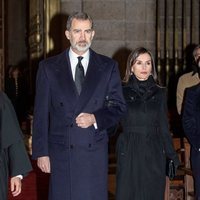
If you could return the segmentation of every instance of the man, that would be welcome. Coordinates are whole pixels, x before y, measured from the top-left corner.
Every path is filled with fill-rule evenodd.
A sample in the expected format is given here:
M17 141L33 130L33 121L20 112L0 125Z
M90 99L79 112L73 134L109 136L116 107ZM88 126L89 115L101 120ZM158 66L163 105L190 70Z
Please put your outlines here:
M195 186L195 190L196 198L198 200L200 200L200 149L200 84L194 86L187 89L186 91L186 95L185 100L183 106L183 118L182 116L183 128L185 133L191 145L191 163L193 174Z
M197 61L200 56L200 45L198 45L194 48L193 53L193 55L195 63L193 67L194 67L192 72L191 72L184 74L179 78L177 87L176 100L177 110L179 115L183 114L182 113L182 106L184 98L185 90L185 89L193 86L199 83L200 82L199 73L199 67L197 65Z
M38 71L36 85L36 92L33 129L33 157L37 159L38 165L41 170L46 173L51 173L50 179L49 200L107 200L107 191L108 139L107 130L118 122L126 110L126 108L121 89L121 82L117 63L108 57L95 53L90 47L92 41L95 33L93 29L93 20L85 13L75 13L69 17L67 23L66 38L71 42L71 47L59 55L45 60L41 62Z
M22 186L21 180L23 176L28 173L32 169L23 141L22 135L13 106L7 96L2 92L0 92L0 123L1 121L0 130L0 186L0 200L7 200L8 186L8 179L10 175L10 187L12 195L15 196L20 195Z

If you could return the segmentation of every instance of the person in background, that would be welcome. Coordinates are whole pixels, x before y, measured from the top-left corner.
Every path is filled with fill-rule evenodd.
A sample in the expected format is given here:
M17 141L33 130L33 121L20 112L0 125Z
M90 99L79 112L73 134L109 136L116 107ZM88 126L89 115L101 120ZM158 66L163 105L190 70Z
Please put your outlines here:
M171 136L169 131L167 113L167 107L166 103L167 99L166 94L166 88L160 87L156 82L157 75L156 72L153 57L149 50L142 47L140 47L131 52L128 59L123 88L124 97L127 104L127 113L121 122L122 126L122 133L119 135L117 143L117 167L116 200L163 200L164 198L166 175L166 159L167 157L173 160L176 167L179 165L179 159L174 149Z
M185 90L185 89L198 84L199 82L200 84L199 71L200 73L199 68L197 62L197 61L200 57L200 45L196 45L196 46L193 51L193 55L194 63L192 67L193 67L193 70L190 72L186 73L179 77L178 84L177 83L176 101L177 111L180 116L182 113L182 105L184 100Z
M28 84L19 67L17 66L10 66L8 76L5 81L5 92L10 99L14 107L20 126L22 123L22 122L26 120L29 103L28 88Z
M184 132L189 141L191 148L190 154L191 166L193 174L195 186L195 195L197 200L200 200L200 149L200 83L196 85L186 89L186 93L183 105L182 123ZM197 66L199 66L200 68L200 53L199 56L197 60L196 59Z
M8 181L10 176L10 188L13 196L17 196L21 193L22 185L22 180L21 182L22 177L32 170L31 164L26 151L23 140L22 135L17 119L13 106L8 98L4 92L0 92L0 200L7 200L8 188Z
M46 173L50 173L50 179L49 200L107 200L108 196L107 188L108 166L108 138L107 129L118 123L126 110L126 105L123 97L118 65L115 61L110 58L96 53L90 47L95 33L93 27L93 22L90 16L85 13L77 12L69 16L67 23L65 34L72 46L60 54L49 58L40 62L37 75L33 125L33 158L37 160L38 165L41 170Z

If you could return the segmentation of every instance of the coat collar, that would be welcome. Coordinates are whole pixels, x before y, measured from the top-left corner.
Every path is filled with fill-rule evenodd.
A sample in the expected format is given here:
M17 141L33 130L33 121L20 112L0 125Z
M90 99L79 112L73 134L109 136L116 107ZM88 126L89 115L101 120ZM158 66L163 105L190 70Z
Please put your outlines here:
M144 100L147 99L148 99L149 96L151 96L157 91L158 87L158 86L152 76L149 77L146 84L146 91L142 96L140 93L139 85L138 82L139 82L135 76L133 75L132 75L129 80L127 84L126 83L125 88L128 88L135 92L138 97Z

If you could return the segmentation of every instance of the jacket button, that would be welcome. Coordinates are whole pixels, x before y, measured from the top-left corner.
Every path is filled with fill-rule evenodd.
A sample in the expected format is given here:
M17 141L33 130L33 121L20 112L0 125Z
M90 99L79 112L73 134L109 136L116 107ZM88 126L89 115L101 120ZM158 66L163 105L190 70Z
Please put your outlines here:
M75 146L71 144L70 147L70 149L73 149L74 147Z
M73 123L69 126L72 127L73 127Z

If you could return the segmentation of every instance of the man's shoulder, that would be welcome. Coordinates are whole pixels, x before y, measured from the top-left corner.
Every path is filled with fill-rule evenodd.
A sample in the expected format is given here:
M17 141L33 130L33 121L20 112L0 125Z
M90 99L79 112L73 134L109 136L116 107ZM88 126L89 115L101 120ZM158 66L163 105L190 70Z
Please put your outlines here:
M192 77L194 72L188 72L180 76L179 80L182 80L187 79Z
M187 89L188 92L192 92L193 94L193 92L197 93L195 92L200 92L200 83L197 84L188 88Z
M40 61L40 64L47 64L45 65L53 64L59 62L63 59L67 57L66 54L67 56L66 50L62 52L61 53L54 56L49 57L44 59Z
M102 61L103 62L116 62L116 61L109 57L105 55L98 53L91 49L90 50L91 55L97 59Z

